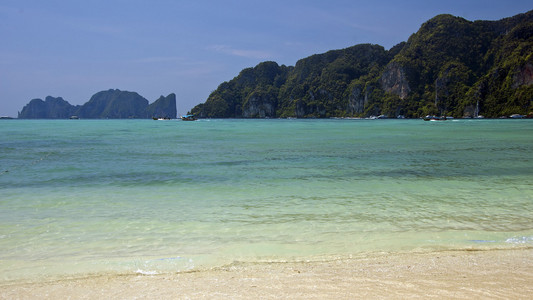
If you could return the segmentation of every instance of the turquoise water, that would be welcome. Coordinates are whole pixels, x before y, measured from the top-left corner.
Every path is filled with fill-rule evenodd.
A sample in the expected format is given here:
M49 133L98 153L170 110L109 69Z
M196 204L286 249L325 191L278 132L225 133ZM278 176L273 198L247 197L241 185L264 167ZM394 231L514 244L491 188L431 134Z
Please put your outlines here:
M0 124L0 280L29 280L101 273L139 273L150 274L204 269L241 261L308 261L364 255L377 252L437 251L452 249L499 249L533 246L533 120L460 120L441 122L426 122L419 120L202 120L195 122L139 120L4 120Z

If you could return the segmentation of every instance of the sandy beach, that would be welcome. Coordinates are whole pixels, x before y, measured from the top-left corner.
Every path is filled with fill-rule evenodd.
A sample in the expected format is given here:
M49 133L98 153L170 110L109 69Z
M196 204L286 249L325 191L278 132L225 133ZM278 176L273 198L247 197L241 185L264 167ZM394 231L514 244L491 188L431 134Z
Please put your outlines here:
M252 299L261 298L320 299L401 299L412 298L467 299L530 299L533 291L533 249L519 250L465 251L450 251L413 254L385 254L341 260L298 263L237 263L230 266L204 271L171 274L149 275L100 276L33 283L4 283L0 285L0 298L5 299L157 299Z

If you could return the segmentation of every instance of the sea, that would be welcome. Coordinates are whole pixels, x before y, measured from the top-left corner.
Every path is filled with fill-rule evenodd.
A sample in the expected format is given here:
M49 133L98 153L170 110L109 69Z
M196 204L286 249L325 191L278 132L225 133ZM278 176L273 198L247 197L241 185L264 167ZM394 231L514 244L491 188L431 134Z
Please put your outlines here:
M107 274L159 274L207 270L239 263L308 262L359 257L381 253L435 252L453 250L464 251L533 248L533 120L450 120L444 121L400 120L294 119L202 119L192 122L172 120L0 120L0 282L39 281Z

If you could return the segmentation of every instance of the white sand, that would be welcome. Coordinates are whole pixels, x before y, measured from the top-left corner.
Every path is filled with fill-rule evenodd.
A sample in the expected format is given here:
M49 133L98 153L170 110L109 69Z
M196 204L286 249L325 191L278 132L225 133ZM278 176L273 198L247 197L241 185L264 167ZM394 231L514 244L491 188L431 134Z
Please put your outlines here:
M420 254L395 254L324 262L292 263L240 264L208 271L160 275L101 276L27 284L0 283L0 298L5 299L201 299L256 299L260 298L319 299L411 299L415 298L428 299L533 299L533 249L521 250L477 251L455 251Z

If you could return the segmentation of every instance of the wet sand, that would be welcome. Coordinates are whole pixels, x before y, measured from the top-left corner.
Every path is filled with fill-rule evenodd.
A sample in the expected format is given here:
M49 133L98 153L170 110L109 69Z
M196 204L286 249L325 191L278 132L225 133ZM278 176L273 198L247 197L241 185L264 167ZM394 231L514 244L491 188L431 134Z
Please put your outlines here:
M272 298L307 299L426 299L430 298L445 299L530 299L533 294L533 249L517 250L467 251L449 251L420 254L386 254L341 260L299 263L242 263L212 270L186 273L155 275L100 276L35 283L0 283L0 298L5 299L200 299L268 299Z

